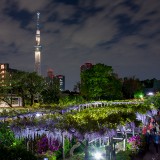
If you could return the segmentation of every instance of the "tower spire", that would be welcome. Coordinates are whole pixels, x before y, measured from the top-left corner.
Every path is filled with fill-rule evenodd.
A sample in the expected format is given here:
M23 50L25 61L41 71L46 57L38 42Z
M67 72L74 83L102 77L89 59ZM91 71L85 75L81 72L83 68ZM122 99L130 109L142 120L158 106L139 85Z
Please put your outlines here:
M40 42L40 29L39 25L40 27L39 22L40 16L40 12L37 12L37 23L36 34L36 38L35 53L35 72L39 75L41 75L41 47L42 49Z
M39 22L40 16L40 12L37 12L37 29L39 29Z

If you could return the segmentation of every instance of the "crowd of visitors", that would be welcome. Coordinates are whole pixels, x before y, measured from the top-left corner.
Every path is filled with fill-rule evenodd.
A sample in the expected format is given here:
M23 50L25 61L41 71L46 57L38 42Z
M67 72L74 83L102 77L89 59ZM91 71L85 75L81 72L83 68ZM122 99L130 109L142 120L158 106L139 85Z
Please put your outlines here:
M148 118L148 120L147 125L144 126L142 130L142 134L146 135L145 136L146 142L146 150L149 151L150 149L151 143L154 143L154 146L157 154L159 155L160 147L160 111L158 111L156 115L153 116Z

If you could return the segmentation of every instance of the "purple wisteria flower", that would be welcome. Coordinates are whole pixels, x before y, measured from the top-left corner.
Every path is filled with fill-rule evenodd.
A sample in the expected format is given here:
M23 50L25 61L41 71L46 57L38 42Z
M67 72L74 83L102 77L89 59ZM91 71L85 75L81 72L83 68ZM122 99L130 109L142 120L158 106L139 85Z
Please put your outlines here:
M43 154L47 152L47 151L51 151L52 152L56 151L60 148L60 144L59 144L58 140L52 140L52 141L50 144L49 141L46 135L44 135L38 140L37 145L37 151L39 154Z

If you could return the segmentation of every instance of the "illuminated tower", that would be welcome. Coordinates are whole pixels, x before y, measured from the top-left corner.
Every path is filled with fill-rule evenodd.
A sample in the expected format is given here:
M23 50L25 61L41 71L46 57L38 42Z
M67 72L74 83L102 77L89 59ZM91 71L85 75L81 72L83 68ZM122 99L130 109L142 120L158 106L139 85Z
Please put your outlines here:
M41 48L42 48L40 44L40 31L39 22L40 14L41 13L37 12L37 25L36 34L36 38L35 53L35 72L39 75L41 75Z

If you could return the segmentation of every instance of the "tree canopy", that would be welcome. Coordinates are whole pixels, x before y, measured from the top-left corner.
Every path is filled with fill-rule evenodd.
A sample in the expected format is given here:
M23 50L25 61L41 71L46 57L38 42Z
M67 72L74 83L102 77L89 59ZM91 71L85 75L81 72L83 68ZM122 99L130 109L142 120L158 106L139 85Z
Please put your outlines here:
M43 89L45 84L44 78L38 75L34 72L28 73L30 72L17 71L19 72L16 72L12 73L11 85L12 89L12 93L13 93L22 97L22 102L24 107L27 99L30 101L30 105L32 106L34 102L35 99L39 96Z
M122 89L124 98L128 99L133 98L134 98L134 94L135 94L142 91L143 88L141 83L139 79L138 79L133 76L134 77L127 78L125 77L123 81L123 85Z
M55 78L51 79L47 82L46 83L44 88L42 92L42 95L43 103L48 104L54 103L58 103L59 102L60 94L60 89L59 80L58 78Z
M156 93L156 94L152 96L147 96L149 97L145 100L145 104L148 105L152 105L150 106L154 105L155 108L160 109L160 92Z
M120 80L116 77L111 66L108 66L100 63L95 65L91 68L81 72L81 85L80 89L81 95L85 97L87 99L96 99L94 100L103 99L121 99L122 97L121 88L121 84Z

